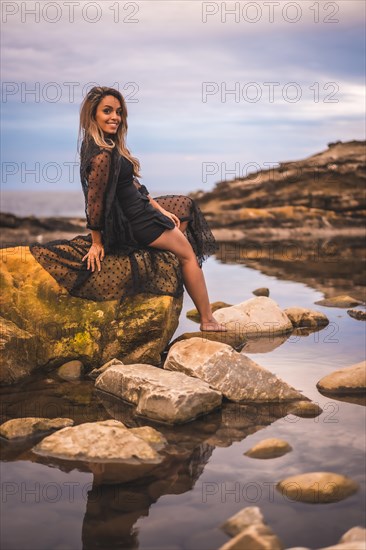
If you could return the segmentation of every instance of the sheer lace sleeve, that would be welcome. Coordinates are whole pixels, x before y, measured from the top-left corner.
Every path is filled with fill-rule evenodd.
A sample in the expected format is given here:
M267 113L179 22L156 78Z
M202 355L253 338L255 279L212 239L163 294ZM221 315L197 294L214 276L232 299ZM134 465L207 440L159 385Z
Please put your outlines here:
M133 182L135 186L139 190L141 194L148 196L149 194L149 192L145 185L141 184L138 179L134 176L133 178Z
M88 182L87 201L87 228L93 230L101 230L103 227L103 221L105 194L108 182L111 163L111 152L106 148L92 158L90 164L90 169L87 178Z

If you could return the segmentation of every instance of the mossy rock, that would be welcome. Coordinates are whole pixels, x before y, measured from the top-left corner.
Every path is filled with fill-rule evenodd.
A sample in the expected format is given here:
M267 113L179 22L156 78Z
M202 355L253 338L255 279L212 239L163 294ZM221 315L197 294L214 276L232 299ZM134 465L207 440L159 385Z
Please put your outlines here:
M182 297L176 299L166 295L139 294L125 299L121 305L118 300L95 302L71 296L34 258L27 247L21 246L2 250L1 267L1 305L2 317L0 321L2 340L0 378L0 384L10 384L20 380L37 370L44 368L50 369L58 367L67 361L75 359L81 360L87 368L96 368L115 357L121 359L124 363L143 362L158 365L161 360L161 355L176 330L182 305Z

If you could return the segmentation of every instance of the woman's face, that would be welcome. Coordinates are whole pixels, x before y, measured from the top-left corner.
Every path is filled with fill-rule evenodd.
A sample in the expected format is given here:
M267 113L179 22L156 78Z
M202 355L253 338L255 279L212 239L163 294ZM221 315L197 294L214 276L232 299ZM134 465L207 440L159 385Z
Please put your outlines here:
M97 107L95 118L98 125L104 133L109 134L116 134L119 126L121 122L121 118L122 108L120 103L118 99L110 95L106 95L100 102Z

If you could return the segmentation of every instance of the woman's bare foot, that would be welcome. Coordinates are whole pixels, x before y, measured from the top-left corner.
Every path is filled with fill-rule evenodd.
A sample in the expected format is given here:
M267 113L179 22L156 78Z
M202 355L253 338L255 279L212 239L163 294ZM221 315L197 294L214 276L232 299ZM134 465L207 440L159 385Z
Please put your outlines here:
M201 322L200 326L200 330L202 331L215 332L227 332L227 329L224 324L219 323L214 319L211 320L206 322Z

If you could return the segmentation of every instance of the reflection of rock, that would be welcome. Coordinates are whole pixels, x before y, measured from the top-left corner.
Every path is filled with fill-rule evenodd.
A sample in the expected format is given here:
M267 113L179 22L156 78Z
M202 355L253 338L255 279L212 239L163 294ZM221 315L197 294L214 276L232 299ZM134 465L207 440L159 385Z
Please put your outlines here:
M281 542L273 532L264 522L263 516L259 508L255 507L248 507L241 510L236 514L227 520L221 527L225 532L234 538L219 548L219 550L283 550L283 546Z
M0 436L10 440L18 438L31 437L29 436L37 435L41 432L46 432L72 426L75 422L69 418L55 418L51 419L45 418L27 417L29 418L19 418L6 421L0 427Z
M245 507L227 520L220 526L222 530L230 536L233 537L240 533L243 530L251 525L264 523L264 518L259 507Z
M123 399L137 406L136 412L141 415L156 420L175 424L189 421L202 414L206 414L221 405L222 394L212 389L204 382L195 380L181 373L168 372L149 365L143 364L125 365L121 364L111 366L96 379L96 387Z
M266 353L272 351L283 344L290 336L292 334L288 333L280 335L275 335L267 336L269 335L257 336L248 336L244 346L241 351L244 353Z
M1 360L3 365L0 374L0 384L10 384L47 365L47 368L55 368L72 359L80 359L88 367L96 367L115 357L119 357L127 363L141 361L158 365L161 360L161 354L176 329L183 298L176 299L169 296L155 296L141 294L126 298L121 305L116 301L95 302L71 296L35 259L29 251L29 247L17 247L2 250L1 274L2 278L2 315L4 319L2 334Z
M276 487L279 492L285 497L290 500L298 502L319 503L324 503L337 502L344 499L353 494L359 489L358 484L350 478L345 476L330 472L313 472L292 476L285 479L278 483Z
M312 328L325 326L329 324L329 321L325 314L321 312L304 308L296 307L292 307L284 310L284 311L289 318L292 323L294 327L310 327Z
M319 390L328 394L343 394L366 393L366 361L363 361L354 365L335 371L324 377L317 383L317 387Z
M328 307L346 308L358 305L363 302L347 295L340 295L330 298L326 298L315 302L316 304Z
M351 287L353 298L366 301L365 288L366 265L364 261L365 253L365 243L363 237L353 237L348 230L344 236L331 237L327 236L314 238L314 234L304 235L302 227L297 236L291 229L291 234L286 236L270 236L265 239L259 234L246 234L243 242L237 243L223 242L216 256L221 263L243 264L264 274L282 280L288 280L303 283L320 291L327 297L348 293Z
M251 458L264 459L268 459L280 457L290 452L292 448L286 441L276 438L269 438L261 441L244 453L247 456Z
M366 321L366 312L365 310L349 309L351 310L347 310L347 314L353 318L360 320Z
M204 341L198 338L192 338L178 342L170 348L167 358L164 364L164 369L182 372L187 375L195 377L206 382L213 388L221 392L224 396L233 401L273 402L305 399L302 394L244 355L236 352L230 346L218 342Z
M237 331L244 334L262 334L266 335L283 334L292 330L292 323L284 312L280 309L275 301L270 298L259 296L245 301L230 307L220 309L215 312L214 316L217 321L224 324L228 330Z

